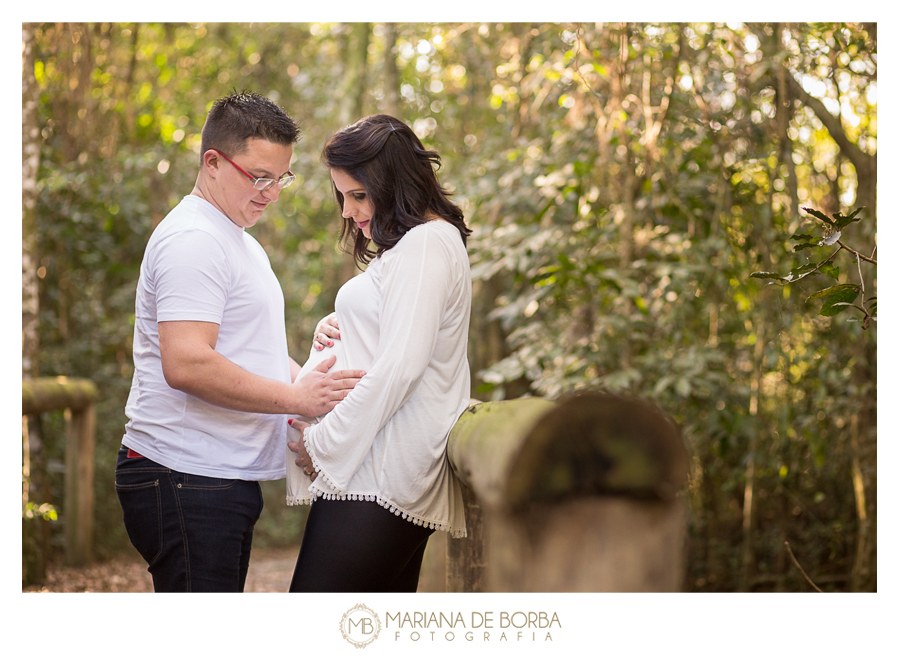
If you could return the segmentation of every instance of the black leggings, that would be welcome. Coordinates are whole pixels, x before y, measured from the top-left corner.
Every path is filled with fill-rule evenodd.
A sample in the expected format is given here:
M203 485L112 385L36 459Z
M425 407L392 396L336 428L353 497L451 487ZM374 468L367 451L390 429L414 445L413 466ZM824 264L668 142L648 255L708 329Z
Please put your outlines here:
M319 498L312 505L305 528L300 551L289 592L415 592L427 540L434 530L406 520L384 508L376 502L352 500L331 500Z

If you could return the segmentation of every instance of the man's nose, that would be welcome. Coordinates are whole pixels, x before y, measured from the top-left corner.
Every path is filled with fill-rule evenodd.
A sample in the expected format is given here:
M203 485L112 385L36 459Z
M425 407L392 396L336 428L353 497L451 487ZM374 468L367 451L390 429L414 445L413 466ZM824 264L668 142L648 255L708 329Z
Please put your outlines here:
M277 183L266 190L262 192L263 196L270 200L270 202L274 202L278 200L281 189Z

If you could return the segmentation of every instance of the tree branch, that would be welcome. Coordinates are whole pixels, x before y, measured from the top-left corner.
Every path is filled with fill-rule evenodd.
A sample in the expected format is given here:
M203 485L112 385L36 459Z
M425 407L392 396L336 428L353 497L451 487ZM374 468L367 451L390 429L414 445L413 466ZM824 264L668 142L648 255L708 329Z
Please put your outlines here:
M866 153L849 139L843 129L840 119L829 112L822 101L808 93L796 79L787 71L786 78L793 95L810 108L826 128L831 136L854 165L859 173L869 168L872 156Z
M784 544L786 548L789 555L794 563L800 571L809 584L818 592L822 593L822 590L818 588L815 584L809 577L800 565L793 553L790 547L789 542L785 541Z
M877 261L871 258L867 257L852 249L843 244L839 239L837 244L842 248L848 251L856 256L861 259L872 264L877 265Z

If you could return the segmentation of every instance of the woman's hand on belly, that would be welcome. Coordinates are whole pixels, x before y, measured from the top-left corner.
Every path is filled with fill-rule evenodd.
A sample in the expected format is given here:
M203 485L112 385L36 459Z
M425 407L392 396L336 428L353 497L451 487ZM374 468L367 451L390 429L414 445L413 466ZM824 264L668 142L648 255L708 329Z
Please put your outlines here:
M315 329L313 343L315 349L320 351L326 347L330 347L334 345L334 340L340 340L340 331L336 313L332 313L321 320L320 320Z
M296 419L291 419L287 422L291 428L298 431L300 435L296 441L288 441L288 448L299 456L295 460L296 465L303 469L304 473L309 476L311 481L315 480L318 474L313 467L312 461L305 447L303 440L303 430L311 425L309 423Z

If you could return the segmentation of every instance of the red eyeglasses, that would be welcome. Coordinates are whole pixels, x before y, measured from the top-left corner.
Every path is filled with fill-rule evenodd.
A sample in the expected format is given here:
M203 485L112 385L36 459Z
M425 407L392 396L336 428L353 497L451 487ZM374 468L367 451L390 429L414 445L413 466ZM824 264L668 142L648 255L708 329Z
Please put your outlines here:
M295 175L289 172L277 180L264 178L254 177L235 163L222 152L217 149L211 148L219 154L235 167L240 172L249 178L253 184L254 189L261 191L268 191L273 185L278 184L279 190L289 186L295 179Z

